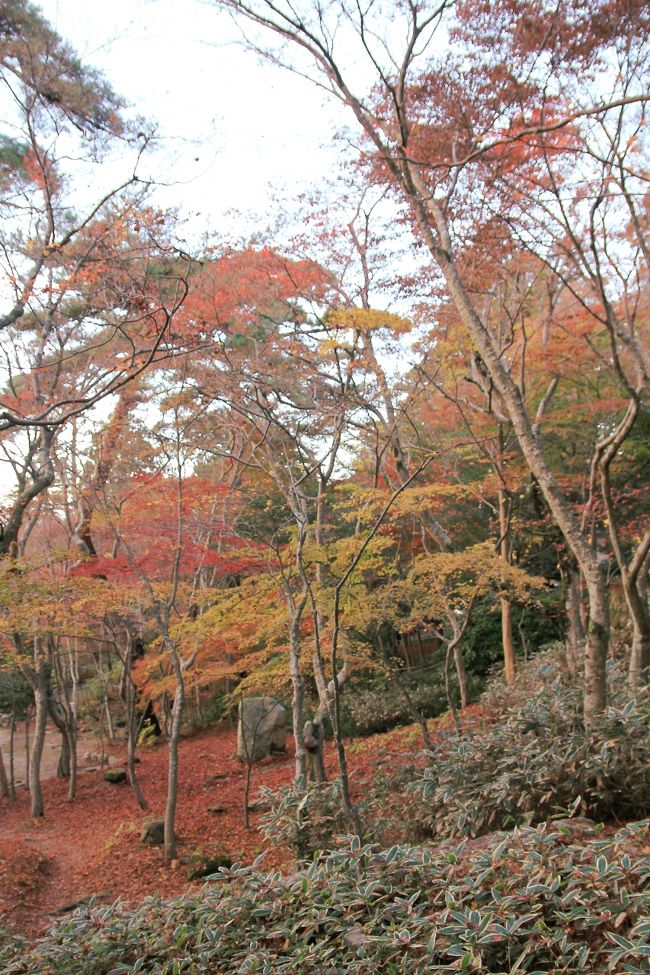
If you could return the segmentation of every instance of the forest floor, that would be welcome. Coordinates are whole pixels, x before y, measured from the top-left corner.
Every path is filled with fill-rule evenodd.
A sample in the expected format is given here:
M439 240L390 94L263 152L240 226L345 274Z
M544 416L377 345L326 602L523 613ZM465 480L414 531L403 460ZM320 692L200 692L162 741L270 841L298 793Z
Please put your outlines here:
M93 894L100 902L121 899L130 906L153 894L168 896L198 888L203 881L188 881L188 862L193 854L226 855L235 861L249 863L266 849L265 866L279 866L291 860L290 850L277 845L269 847L258 827L263 812L251 812L251 829L243 828L244 768L235 755L236 731L225 727L216 727L182 740L177 813L178 860L166 865L161 847L142 844L140 833L144 819L164 817L167 771L167 749L164 742L139 750L138 777L150 809L142 814L128 784L108 784L100 770L86 772L79 776L78 798L72 803L67 800L67 782L51 779L43 783L45 817L30 819L28 793L21 787L16 802L0 798L0 917L21 933L33 936L45 930L48 924ZM363 781L383 764L392 769L399 764L412 762L422 743L416 728L401 728L389 733L355 741L350 748L349 762L356 791L362 790ZM252 768L251 802L262 785L275 789L292 781L294 769L292 738L288 739L287 753L266 758ZM336 759L331 741L326 743L328 774L336 775ZM124 760L118 749L113 751L118 762ZM437 725L443 730L447 719L438 719Z

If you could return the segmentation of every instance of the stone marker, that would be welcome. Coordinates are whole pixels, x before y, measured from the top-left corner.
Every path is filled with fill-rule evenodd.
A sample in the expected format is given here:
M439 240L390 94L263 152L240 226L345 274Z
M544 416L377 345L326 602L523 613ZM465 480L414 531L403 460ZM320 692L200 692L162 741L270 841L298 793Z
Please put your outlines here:
M162 845L164 842L164 820L149 820L142 823L141 832L141 842L154 845Z
M271 753L284 751L286 740L286 709L274 699L269 697L245 698L240 703L237 742L237 758L245 763L258 761Z

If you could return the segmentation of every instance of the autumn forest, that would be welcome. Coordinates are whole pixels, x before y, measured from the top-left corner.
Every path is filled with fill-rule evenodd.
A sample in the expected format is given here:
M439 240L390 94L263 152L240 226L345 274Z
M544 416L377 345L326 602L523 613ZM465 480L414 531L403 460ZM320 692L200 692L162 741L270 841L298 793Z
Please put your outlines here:
M262 57L298 87L315 83L346 112L341 146L339 171L269 229L237 244L218 236L195 242L182 221L182 185L175 208L162 208L144 162L160 151L156 126L63 39L31 1L0 1L3 121L0 133L0 911L0 967L13 974L211 973L646 972L650 954L650 446L649 4L643 0L326 0L212 0L215 17L231 15L249 57ZM258 753L244 718L252 698L286 715L287 742ZM92 874L74 873L74 843L85 844L96 829ZM129 175L111 183L118 159Z

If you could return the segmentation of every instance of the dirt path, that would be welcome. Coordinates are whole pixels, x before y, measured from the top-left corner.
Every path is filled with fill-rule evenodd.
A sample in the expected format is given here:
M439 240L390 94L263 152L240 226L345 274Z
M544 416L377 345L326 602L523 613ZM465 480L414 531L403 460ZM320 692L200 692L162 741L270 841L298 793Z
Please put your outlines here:
M57 729L48 724L41 766L41 779L45 781L55 777L60 753L61 736ZM33 722L29 730L29 737L26 739L24 722L19 722L16 726L14 737L14 774L17 787L24 785L26 776L26 742L31 740L33 733ZM78 736L77 749L80 772L99 764L99 746L94 735L81 731ZM6 769L9 775L9 755L10 733L6 724L1 724L0 729L0 745Z
M21 788L16 802L0 799L0 911L20 930L31 933L44 929L49 919L70 904L96 893L111 901L119 897L132 904L153 893L169 895L189 888L186 863L165 864L161 849L141 844L140 828L145 817L162 818L166 794L167 750L163 744L141 751L138 773L150 810L142 814L128 786L105 783L102 771L88 772L80 777L78 799L72 804L66 799L67 783L55 779L44 782L45 817L33 821L29 815L29 795ZM228 729L206 733L181 742L179 794L177 825L180 861L186 860L196 851L228 853L237 860L251 861L264 847L263 837L255 828L246 832L242 823L243 771L235 756L235 734ZM293 759L290 752L258 763L253 772L253 791L263 783L274 788L293 778ZM276 850L268 862L280 862L287 854ZM261 814L252 814L254 828Z

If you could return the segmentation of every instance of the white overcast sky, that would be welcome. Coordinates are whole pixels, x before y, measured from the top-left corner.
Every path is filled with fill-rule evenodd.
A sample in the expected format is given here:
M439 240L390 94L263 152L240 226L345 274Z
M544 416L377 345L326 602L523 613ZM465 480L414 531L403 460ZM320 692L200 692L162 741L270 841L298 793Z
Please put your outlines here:
M319 184L336 166L337 149L331 144L334 134L346 121L341 109L314 86L279 68L261 63L254 54L241 48L239 32L228 15L202 0L36 0L48 21L77 51L83 61L101 69L115 90L140 114L159 123L161 133L166 137L166 153L152 166L152 174L171 186L157 196L164 205L178 206L195 233L246 235L273 222L274 214L287 208L299 193ZM246 214L246 219L234 219L227 213L233 209Z

